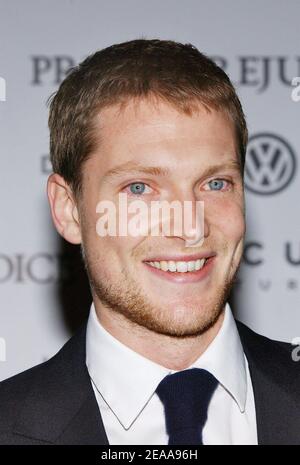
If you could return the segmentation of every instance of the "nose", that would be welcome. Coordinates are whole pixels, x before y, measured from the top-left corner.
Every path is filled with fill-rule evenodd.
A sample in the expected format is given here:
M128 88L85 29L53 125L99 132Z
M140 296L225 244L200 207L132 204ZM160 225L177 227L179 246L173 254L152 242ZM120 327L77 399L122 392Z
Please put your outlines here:
M204 242L205 237L208 237L209 233L209 226L207 220L205 216L205 208L204 201L192 199L184 202L184 207L187 206L183 211L184 217L184 226L183 231L182 238L185 242L185 247L200 247Z
M209 234L209 225L205 215L205 206L203 201L196 197L194 193L181 192L177 192L177 194L168 200L170 215L162 215L162 232L165 237L179 238L189 247L198 247L202 245L205 239Z

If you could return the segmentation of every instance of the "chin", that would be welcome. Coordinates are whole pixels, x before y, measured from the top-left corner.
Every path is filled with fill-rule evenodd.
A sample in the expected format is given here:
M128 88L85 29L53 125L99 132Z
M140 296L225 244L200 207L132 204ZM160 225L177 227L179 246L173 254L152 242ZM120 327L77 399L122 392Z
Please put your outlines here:
M178 301L177 304L173 306L168 305L167 307L162 304L158 305L157 308L165 309L159 313L161 314L152 315L151 319L153 324L151 329L162 334L179 337L198 336L202 334L214 325L221 315L223 308L217 306L208 311L207 306L199 306L199 302L192 305L178 305Z
M216 322L219 318L215 318L211 319L206 319L187 321L186 320L180 321L173 321L166 324L158 324L156 329L159 333L178 338L196 337L201 335L208 331Z

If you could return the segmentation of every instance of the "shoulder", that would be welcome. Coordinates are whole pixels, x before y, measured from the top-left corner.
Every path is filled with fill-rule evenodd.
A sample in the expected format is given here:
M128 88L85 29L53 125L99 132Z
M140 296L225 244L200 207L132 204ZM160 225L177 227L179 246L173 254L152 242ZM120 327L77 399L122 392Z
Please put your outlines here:
M47 372L56 356L47 361L12 377L5 380L0 383L0 409L1 413L0 418L0 432L1 432L8 427L13 425L16 419L18 413L24 404L25 400L33 385L43 378L43 373Z
M66 396L70 393L73 386L73 381L78 386L85 374L85 324L59 351L59 352L47 361L14 376L5 380L0 383L0 437L12 430L23 412L29 413L32 418L36 418L38 423L40 420L41 412L50 412L53 406L57 405L57 408L63 409L63 404L67 402Z
M299 365L297 362L298 358L294 356L296 350L299 352L298 347L290 343L271 339L263 335L257 333L241 322L236 320L237 327L246 357L250 362L265 371L270 371L277 378L279 382L284 382L283 378L285 374L289 377L299 378Z
M294 346L290 343L272 339L256 332L251 329L243 323L237 320L236 321L237 326L241 339L247 344L253 344L257 345L258 343L259 348L263 348L266 350L275 349L281 351L290 351Z

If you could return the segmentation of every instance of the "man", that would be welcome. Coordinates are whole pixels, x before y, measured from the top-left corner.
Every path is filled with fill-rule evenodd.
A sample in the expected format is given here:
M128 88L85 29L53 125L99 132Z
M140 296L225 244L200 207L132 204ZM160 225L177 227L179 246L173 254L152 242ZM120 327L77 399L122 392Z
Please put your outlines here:
M0 443L7 444L300 444L300 402L298 370L292 359L290 346L258 335L234 320L227 300L242 257L245 228L243 176L247 139L247 128L240 102L226 74L193 46L158 40L136 40L109 47L92 55L69 73L52 100L49 117L51 156L54 172L48 179L48 197L55 226L61 237L74 244L80 244L91 287L93 302L87 324L49 361L1 383L0 392ZM162 234L151 234L158 222L141 221L145 234L117 234L114 227L109 226L105 233L100 220L103 204L116 206L117 226L128 226L132 218L120 219L120 193L131 208L137 199L151 211L152 202L189 203L194 220L201 216L201 227L194 228L195 221L183 230L170 229ZM204 206L204 216L196 209L199 204Z

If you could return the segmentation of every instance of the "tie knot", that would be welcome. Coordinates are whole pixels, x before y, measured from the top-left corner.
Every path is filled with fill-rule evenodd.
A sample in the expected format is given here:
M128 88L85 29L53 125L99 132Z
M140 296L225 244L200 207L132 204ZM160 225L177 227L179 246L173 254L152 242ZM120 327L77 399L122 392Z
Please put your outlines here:
M201 444L202 438L202 430L207 418L208 405L217 386L218 382L212 374L203 369L194 368L185 370L172 374L166 376L157 387L156 392L164 406L166 422L166 428L170 438L176 436L176 444L180 444L179 439L181 436L186 441L187 436L191 437L191 430L197 431L199 444ZM188 442L181 442L181 444L191 444Z

